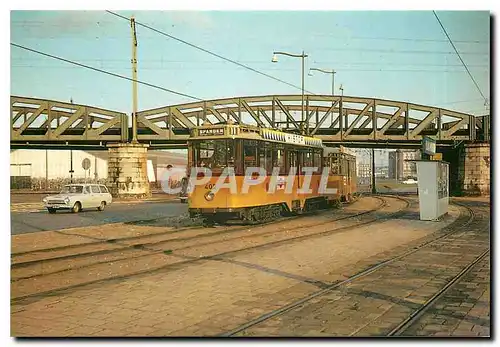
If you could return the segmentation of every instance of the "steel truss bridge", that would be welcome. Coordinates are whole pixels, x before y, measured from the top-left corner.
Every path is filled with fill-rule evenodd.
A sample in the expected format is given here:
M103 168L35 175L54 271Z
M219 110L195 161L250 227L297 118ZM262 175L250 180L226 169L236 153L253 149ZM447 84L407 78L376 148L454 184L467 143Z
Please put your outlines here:
M237 97L173 105L137 112L137 138L140 143L149 144L152 148L185 148L190 129L196 126L209 123L214 124L230 120L240 124L250 124L270 128L278 128L288 132L308 134L322 139L326 145L342 144L349 147L386 148L419 148L424 135L436 139L438 146L453 146L461 142L490 141L490 116L476 117L472 115L440 108L390 100L345 96L305 95L304 118L302 118L301 94ZM72 149L80 148L105 149L107 143L130 142L133 136L129 114L83 105L17 96L11 96L11 148Z

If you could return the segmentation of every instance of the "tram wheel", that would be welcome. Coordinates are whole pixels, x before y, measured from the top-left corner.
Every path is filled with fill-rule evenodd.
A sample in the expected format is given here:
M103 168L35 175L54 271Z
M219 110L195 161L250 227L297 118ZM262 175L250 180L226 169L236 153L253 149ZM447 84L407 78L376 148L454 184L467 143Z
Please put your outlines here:
M215 227L215 220L211 218L205 218L203 221L203 226L206 227Z

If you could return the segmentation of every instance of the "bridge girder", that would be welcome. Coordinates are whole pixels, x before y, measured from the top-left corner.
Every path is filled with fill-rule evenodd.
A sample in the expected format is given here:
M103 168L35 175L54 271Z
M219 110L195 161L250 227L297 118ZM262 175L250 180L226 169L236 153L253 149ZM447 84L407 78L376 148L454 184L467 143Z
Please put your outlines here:
M430 136L443 143L447 142L484 140L489 141L490 125L489 116L480 117L440 108L390 100L346 96L306 95L304 121L301 112L301 95L267 95L218 99L173 105L137 112L138 142L160 145L178 145L185 142L192 127L207 123L225 122L230 119L238 123L258 125L297 133L302 131L320 138L326 143L398 143L402 144L419 143L423 136ZM11 144L20 145L30 143L59 145L63 143L84 145L111 142L127 142L131 137L131 131L128 125L128 116L124 113L87 106L49 100L11 96Z

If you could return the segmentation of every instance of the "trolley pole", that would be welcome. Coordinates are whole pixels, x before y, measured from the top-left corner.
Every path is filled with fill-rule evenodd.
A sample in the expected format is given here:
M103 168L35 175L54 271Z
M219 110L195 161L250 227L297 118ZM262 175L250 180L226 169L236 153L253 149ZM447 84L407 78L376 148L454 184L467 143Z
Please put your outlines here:
M372 186L372 194L376 194L377 193L375 183L375 160L374 149L372 148L371 158L372 160L371 166L372 166Z

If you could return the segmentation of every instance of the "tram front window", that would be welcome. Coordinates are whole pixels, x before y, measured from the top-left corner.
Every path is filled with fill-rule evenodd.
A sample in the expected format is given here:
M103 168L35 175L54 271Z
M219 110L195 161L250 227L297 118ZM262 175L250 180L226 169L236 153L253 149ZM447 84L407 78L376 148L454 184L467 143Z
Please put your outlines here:
M206 141L200 142L194 145L195 156L196 160L196 166L208 168L214 173L221 173L225 167L234 165L234 141L230 140L208 140Z

